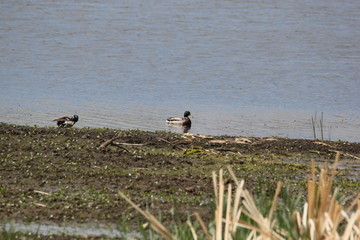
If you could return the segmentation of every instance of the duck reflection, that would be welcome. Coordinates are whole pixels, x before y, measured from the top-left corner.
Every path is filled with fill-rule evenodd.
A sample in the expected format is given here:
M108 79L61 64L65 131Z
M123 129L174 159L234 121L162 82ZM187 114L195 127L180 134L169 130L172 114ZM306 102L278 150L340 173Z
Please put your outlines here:
M177 132L188 133L191 128L191 125L177 125L169 124L168 127L172 129L170 130L175 130Z

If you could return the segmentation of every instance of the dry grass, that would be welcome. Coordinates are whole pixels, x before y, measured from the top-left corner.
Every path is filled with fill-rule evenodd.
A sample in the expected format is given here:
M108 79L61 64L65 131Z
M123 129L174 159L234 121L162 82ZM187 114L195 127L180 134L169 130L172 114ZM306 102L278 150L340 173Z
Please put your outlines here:
M193 226L196 225L188 221L187 225L193 239L219 240L244 239L255 239L259 240L272 239L278 240L283 239L305 239L316 240L329 239L356 240L360 239L360 193L349 208L345 209L336 198L338 189L332 190L340 154L338 152L331 173L327 165L321 170L317 180L316 175L316 171L314 162L311 163L312 168L307 185L307 200L302 209L296 210L288 216L288 221L293 222L295 227L290 230L283 227L279 223L276 212L280 191L282 187L282 182L278 183L271 205L266 214L262 214L249 191L244 188L244 180L239 181L233 172L230 167L228 170L235 183L235 188L230 184L224 184L223 170L219 170L219 176L213 171L213 183L216 207L214 217L215 226L209 224L208 228L198 213L195 213L198 228ZM189 236L184 237L184 234L172 233L150 213L142 210L128 198L123 193L119 194L150 222L152 229L165 239L189 239ZM239 233L241 229L246 231Z
M340 154L338 152L330 175L328 165L321 169L318 182L316 180L315 165L313 161L311 167L312 165L311 175L308 180L308 200L304 205L303 212L301 215L300 211L295 211L294 215L300 236L304 235L309 239L360 239L360 193L347 210L336 200L337 187L332 194L331 192L332 186L334 182L337 164L338 164ZM339 231L341 224L345 224L345 230L341 235Z

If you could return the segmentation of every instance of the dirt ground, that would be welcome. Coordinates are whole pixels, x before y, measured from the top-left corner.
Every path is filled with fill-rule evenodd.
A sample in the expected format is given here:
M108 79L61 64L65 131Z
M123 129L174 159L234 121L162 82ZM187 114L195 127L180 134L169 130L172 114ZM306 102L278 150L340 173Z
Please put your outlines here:
M210 219L210 211L213 197L212 172L231 165L239 179L245 179L245 186L255 194L264 189L275 190L277 181L282 181L292 186L295 192L301 193L304 189L306 179L309 173L309 161L314 159L318 165L323 165L325 161L333 162L336 150L342 152L336 185L342 194L354 197L360 190L360 143L339 142L322 142L314 140L275 138L249 138L222 136L215 137L186 134L177 134L166 132L149 132L136 130L95 129L85 128L79 129L43 128L12 125L1 123L0 131L0 219L4 221L42 222L117 223L121 220L133 222L145 220L119 196L118 191L123 192L142 207L148 209L156 216L161 215L163 220L183 221L197 210L206 220ZM98 148L109 139L114 140L106 146ZM232 181L225 171L228 183Z

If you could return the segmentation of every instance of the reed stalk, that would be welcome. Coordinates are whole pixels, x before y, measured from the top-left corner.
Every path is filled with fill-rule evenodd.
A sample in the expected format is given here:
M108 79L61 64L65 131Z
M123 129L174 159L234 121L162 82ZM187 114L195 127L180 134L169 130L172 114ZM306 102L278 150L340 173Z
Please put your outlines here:
M323 141L324 140L323 125L323 111L321 114L321 117L319 121L320 125L321 140Z
M215 229L210 229L204 222L199 214L195 213L196 219L200 227L196 228L189 220L186 225L190 228L192 239L221 240L245 239L254 240L268 240L303 239L318 240L323 239L330 240L353 240L360 239L360 193L347 210L336 200L337 188L332 192L333 185L340 156L338 151L331 172L328 165L321 169L317 179L316 174L315 162L311 161L311 171L307 183L307 200L301 209L296 210L288 215L288 221L294 223L294 229L287 230L279 224L279 218L277 209L282 207L278 206L282 183L278 183L271 205L266 214L261 213L253 196L244 187L244 180L239 181L230 167L228 170L233 179L235 184L235 190L231 184L225 185L224 176L224 172L221 168L218 175L213 171L213 183L216 207L214 217ZM181 239L180 237L172 233L153 216L148 212L142 210L121 192L120 195L150 222L152 229L165 239ZM248 229L245 235L238 234L240 229ZM341 226L344 230L340 232Z
M315 111L315 116L313 116L315 117L311 116L311 120L313 132L313 135L314 139L317 139L316 134L316 113Z
M317 139L316 128L318 127L320 130L320 135L322 142L324 139L324 115L322 111L319 120L319 124L317 124L317 113L316 111L314 116L311 116L311 122L313 133L314 140L315 139Z

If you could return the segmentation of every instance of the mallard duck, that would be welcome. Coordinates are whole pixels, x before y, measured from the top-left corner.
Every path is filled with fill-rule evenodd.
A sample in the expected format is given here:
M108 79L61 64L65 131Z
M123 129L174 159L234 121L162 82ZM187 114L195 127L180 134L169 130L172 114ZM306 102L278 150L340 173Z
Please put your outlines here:
M184 113L184 117L182 118L178 118L172 117L168 118L166 122L169 124L175 124L180 125L189 126L191 125L191 121L189 117L192 116L190 112L191 111L185 111Z
M53 121L56 121L58 126L61 127L69 128L70 127L74 126L74 125L79 119L78 115L75 115L72 117L65 116L54 119Z

